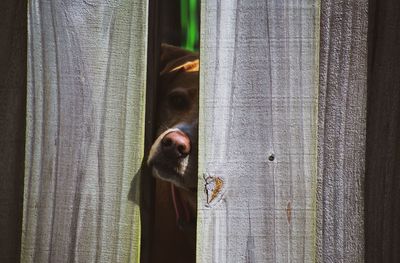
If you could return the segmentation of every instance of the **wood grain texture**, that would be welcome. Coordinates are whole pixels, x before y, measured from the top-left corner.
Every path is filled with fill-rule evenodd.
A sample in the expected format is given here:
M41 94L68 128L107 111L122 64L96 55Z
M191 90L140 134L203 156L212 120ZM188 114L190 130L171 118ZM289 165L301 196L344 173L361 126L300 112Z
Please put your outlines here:
M367 0L357 1L348 1L337 0L333 1L321 1L321 35L319 101L318 126L318 145L317 230L317 262L364 262L364 191L366 115L367 73Z
M312 262L315 257L315 197L317 154L316 144L317 128L317 102L319 23L319 1L241 1L202 1L200 101L199 182L198 231L197 262ZM202 190L205 186L204 176L210 176L209 180L214 179L215 186L223 186L208 206L207 196Z
M138 262L140 237L139 206L133 201L128 200L128 192L140 166L143 155L145 81L146 73L147 3L142 1L68 1L32 0L29 4L28 89L24 208L22 243L22 262ZM132 184L133 197L137 199L139 182Z
M20 252L23 193L24 171L25 120L26 116L25 112L26 90L26 48L27 36L26 29L27 25L26 4L26 0L3 0L0 5L2 17L0 25L0 130L0 262L9 263L19 262Z
M380 1L370 0L369 5L369 23L368 56L369 60L368 73L368 98L367 141L366 184L366 262L400 262L400 148L400 34L400 22L399 18L400 8L400 1Z

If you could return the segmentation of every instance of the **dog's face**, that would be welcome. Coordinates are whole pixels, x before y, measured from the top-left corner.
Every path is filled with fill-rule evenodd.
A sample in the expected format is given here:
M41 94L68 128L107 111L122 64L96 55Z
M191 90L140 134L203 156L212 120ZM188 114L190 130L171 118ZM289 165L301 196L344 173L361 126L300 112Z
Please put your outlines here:
M154 176L158 178L172 183L178 187L192 192L196 192L197 186L197 144L198 122L198 98L199 76L199 64L198 55L172 46L162 45L160 82L158 94L157 109L157 137L151 148L147 162L151 168Z

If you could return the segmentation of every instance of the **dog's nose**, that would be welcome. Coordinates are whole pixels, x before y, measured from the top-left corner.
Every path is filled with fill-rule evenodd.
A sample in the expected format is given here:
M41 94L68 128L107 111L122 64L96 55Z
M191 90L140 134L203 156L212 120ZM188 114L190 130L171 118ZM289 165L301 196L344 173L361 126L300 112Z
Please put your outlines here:
M175 158L176 157L186 157L190 152L191 148L190 144L190 140L188 136L182 132L178 131L172 131L164 136L162 140L162 145L163 151L169 154L173 154Z

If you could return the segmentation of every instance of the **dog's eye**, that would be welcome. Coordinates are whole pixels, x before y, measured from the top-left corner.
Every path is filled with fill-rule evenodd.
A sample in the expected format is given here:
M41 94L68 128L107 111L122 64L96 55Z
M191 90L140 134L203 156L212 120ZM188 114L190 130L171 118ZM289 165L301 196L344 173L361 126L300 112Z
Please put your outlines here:
M185 110L189 108L189 100L186 93L182 92L174 92L168 95L168 101L171 107L176 110Z

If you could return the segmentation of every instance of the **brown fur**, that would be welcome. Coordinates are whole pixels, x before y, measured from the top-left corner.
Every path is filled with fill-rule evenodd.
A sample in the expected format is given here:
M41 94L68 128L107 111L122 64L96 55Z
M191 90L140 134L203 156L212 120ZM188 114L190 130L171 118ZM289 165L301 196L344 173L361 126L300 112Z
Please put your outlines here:
M168 45L162 45L161 50L159 87L158 94L157 136L149 155L148 164L153 170L153 174L156 178L156 193L154 237L152 262L195 262L195 247L196 233L195 224L197 209L197 139L198 105L199 67L198 54ZM172 130L168 129L178 129L188 135L190 139L191 150L185 162L181 160L170 163L160 144L164 136ZM171 183L174 184L181 201L186 203L189 208L192 222L184 222L181 229L177 226L171 191ZM176 175L173 168L182 172Z

